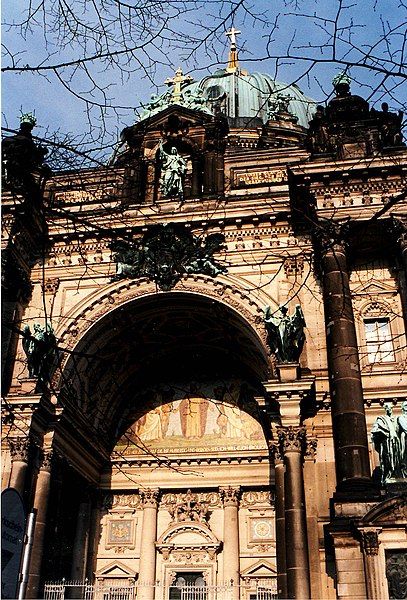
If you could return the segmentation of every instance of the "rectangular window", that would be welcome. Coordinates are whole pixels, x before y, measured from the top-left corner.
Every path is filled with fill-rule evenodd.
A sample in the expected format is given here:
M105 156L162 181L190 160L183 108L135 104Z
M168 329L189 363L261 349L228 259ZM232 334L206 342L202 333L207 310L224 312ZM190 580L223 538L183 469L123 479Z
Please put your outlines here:
M390 324L388 318L379 318L375 319L364 319L366 344L367 348L367 354L369 363L375 363L392 362L395 360L393 344L391 336Z

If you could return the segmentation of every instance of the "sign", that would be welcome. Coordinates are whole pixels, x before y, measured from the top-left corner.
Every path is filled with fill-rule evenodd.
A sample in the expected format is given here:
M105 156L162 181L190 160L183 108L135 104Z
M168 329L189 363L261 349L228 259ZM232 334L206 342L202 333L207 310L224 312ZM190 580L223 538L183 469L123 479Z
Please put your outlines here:
M15 599L17 596L17 588L19 581L21 557L24 543L25 525L25 512L20 494L14 488L8 488L1 493L1 569L2 573L1 590L1 598L8 599Z
M279 183L283 182L287 180L287 175L285 169L276 169L272 170L262 171L257 171L241 173L236 173L236 181L238 186L251 185L270 184Z

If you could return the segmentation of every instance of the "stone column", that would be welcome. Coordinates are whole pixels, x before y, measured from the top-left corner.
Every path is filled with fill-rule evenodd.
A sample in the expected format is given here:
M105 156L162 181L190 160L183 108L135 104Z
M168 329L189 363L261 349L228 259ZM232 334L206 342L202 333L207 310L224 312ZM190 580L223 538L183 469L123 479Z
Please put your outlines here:
M346 248L343 239L343 229L336 223L328 220L327 224L318 224L316 232L320 256L325 314L328 363L331 396L332 400L332 421L336 463L337 491L355 490L355 486L371 486L368 445L362 386L357 343L346 256Z
M380 542L379 537L382 528L367 527L359 530L361 535L362 547L365 572L367 600L383 600L388 598L387 581L385 572L384 557L379 557L379 546Z
M285 471L283 459L283 455L281 454L279 444L274 441L270 447L270 449L273 459L275 471L275 512L276 534L276 550L277 572L277 583L278 597L283 599L287 598L287 583L286 560L285 520L285 506L284 481Z
M73 558L71 570L71 580L84 580L86 576L87 557L88 553L91 507L89 489L85 489L82 493L82 495L78 510L75 537L72 556Z
M407 218L393 217L391 221L390 231L391 235L396 237L401 263L401 268L398 277L403 314L406 333L407 331Z
M36 519L32 551L29 569L29 575L26 593L26 598L37 599L41 597L39 588L40 582L42 561L44 546L44 541L51 477L51 470L53 454L53 449L45 449L43 453L39 472L37 477L33 507L36 509Z
M16 489L22 497L24 495L26 474L28 465L30 446L30 440L28 436L26 437L13 438L9 440L9 444L12 464L11 469L9 487Z
M145 489L139 493L142 499L143 509L142 538L142 543L140 556L138 597L142 600L154 600L155 589L156 565L156 548L157 524L157 517L159 489Z
M308 542L308 552L310 572L310 585L312 598L322 598L321 575L321 564L319 550L318 516L317 497L318 497L317 476L315 465L316 460L317 442L317 438L311 438L307 436L304 459L304 484L306 511L306 515Z
M310 599L310 585L307 532L303 474L302 468L303 454L306 437L305 427L301 426L278 427L278 437L285 464L285 539L290 542L286 545L287 593L287 598L306 600Z
M220 494L223 502L224 512L224 530L223 553L223 582L227 585L232 585L234 586L231 598L239 600L240 596L240 557L239 534L239 505L240 487L229 487L220 487Z

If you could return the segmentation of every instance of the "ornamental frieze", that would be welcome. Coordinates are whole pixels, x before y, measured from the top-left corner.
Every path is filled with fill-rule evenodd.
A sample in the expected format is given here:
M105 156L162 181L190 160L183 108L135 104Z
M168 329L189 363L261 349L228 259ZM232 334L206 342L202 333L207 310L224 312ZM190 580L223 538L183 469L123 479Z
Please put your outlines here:
M260 491L246 491L242 493L240 504L241 508L245 508L259 506L263 506L271 507L274 503L274 494L270 491L258 490Z

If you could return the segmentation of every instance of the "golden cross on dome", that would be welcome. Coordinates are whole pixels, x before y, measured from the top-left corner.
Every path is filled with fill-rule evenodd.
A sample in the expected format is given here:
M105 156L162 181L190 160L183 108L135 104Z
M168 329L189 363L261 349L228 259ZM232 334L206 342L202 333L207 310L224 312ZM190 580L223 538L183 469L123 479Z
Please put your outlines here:
M235 29L233 25L232 28L224 34L230 38L231 45L232 47L236 47L236 35L240 34L242 32L240 31Z
M181 88L183 83L188 82L192 82L193 78L190 76L184 76L181 67L178 67L175 73L175 76L171 78L167 78L164 83L168 85L175 85L172 94L173 103L182 98Z
M242 32L236 29L235 29L233 25L229 31L225 32L225 35L230 38L230 48L229 52L228 63L226 71L230 73L235 73L239 71L238 56L237 51L236 40L236 36Z

